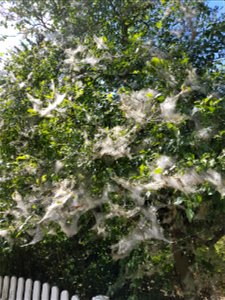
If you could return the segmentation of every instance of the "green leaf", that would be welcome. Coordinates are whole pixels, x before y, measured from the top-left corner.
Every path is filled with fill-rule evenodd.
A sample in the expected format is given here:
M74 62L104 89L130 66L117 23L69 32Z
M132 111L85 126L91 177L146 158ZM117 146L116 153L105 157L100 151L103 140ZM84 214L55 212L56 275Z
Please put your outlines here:
M43 183L47 181L47 175L45 174L41 176L41 182L43 182Z
M38 114L37 111L31 108L30 108L26 111L33 116Z
M184 202L184 198L180 197L177 197L174 203L175 205L179 205L183 203Z
M193 210L189 208L186 208L185 213L186 211L186 215L187 217L189 222L191 222L193 220L194 214Z
M161 174L163 171L163 169L159 167L155 169L154 172L156 174Z
M153 64L158 65L162 63L162 59L161 59L157 57L152 57L151 61Z
M156 24L156 27L159 29L161 29L163 25L162 21L158 21Z
M19 155L16 159L16 161L25 160L29 159L31 157L28 155Z

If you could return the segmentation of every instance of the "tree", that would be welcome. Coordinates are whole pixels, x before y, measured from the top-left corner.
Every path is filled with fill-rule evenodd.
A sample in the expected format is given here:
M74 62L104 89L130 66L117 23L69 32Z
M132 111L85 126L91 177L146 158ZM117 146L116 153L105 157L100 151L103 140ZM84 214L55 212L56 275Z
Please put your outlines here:
M223 36L220 31L224 24L204 2L194 1L76 1L22 1L10 1L11 17L18 16L18 28L34 35L37 41L28 40L15 51L6 65L1 81L1 162L2 236L9 240L19 238L21 244L30 245L38 242L49 234L63 232L69 236L76 235L87 219L91 219L90 227L103 236L111 235L113 255L115 259L130 257L129 277L142 259L148 261L148 267L138 266L140 279L148 274L161 271L164 265L179 278L179 284L167 290L191 299L201 299L219 296L225 286L220 276L224 269L222 253L224 249L224 162L224 69L214 57L221 49ZM157 264L157 251L159 261L164 263L161 267ZM146 254L150 251L154 254L153 258Z

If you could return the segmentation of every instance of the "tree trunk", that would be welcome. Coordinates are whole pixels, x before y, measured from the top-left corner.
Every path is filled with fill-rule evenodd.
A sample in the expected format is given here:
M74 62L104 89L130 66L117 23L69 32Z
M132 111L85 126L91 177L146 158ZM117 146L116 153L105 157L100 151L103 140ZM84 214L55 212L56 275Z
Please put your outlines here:
M190 300L198 300L200 299L198 295L197 294L197 289L195 283L194 277L190 268L191 268L191 264L189 256L186 254L184 252L180 245L174 242L173 247L173 253L176 271L179 279L179 283L182 289L185 299Z

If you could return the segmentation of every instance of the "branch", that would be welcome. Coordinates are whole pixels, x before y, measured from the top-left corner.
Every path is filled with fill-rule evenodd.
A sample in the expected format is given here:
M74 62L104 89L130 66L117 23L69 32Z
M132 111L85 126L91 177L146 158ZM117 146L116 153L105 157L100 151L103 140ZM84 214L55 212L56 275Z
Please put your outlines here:
M221 229L216 232L215 231L214 237L206 242L206 246L211 247L217 243L225 234L225 228L223 228Z

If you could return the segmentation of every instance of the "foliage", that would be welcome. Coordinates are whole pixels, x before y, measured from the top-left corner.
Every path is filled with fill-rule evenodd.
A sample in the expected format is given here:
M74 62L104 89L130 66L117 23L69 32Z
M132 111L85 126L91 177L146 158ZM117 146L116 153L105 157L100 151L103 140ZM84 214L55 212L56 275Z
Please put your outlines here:
M112 250L114 259L121 259L121 276L108 291L114 293L128 282L136 291L148 277L147 290L157 287L167 293L183 296L190 300L220 295L224 287L221 277L224 268L222 238L224 234L225 193L224 180L225 157L224 152L224 68L215 58L215 54L221 51L223 37L221 30L225 24L207 5L198 1L93 1L17 1L10 1L9 18L17 17L17 26L27 34L27 39L19 49L15 49L2 72L1 85L1 166L1 234L10 244L14 241L23 246L33 245L54 235L60 240L62 232L71 237L83 230L88 222L87 241L96 231ZM92 260L89 273L95 274L96 264L91 271ZM157 278L164 278L163 284L159 285ZM100 258L104 262L104 250ZM28 38L32 33L35 41ZM178 277L179 284L173 284ZM66 270L70 273L69 264Z

